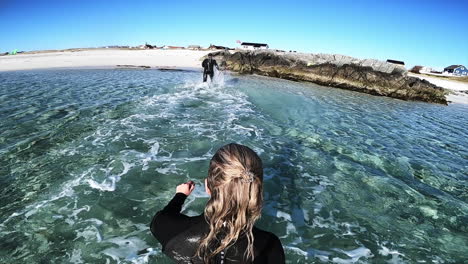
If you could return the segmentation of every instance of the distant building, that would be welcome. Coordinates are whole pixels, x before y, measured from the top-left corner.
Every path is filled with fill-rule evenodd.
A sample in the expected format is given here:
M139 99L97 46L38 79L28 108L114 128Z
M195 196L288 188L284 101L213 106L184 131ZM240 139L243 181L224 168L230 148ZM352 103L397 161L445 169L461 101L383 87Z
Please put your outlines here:
M154 49L158 47L145 43L145 45L141 45L136 48L143 49Z
M415 73L419 73L417 74L421 73L421 72L424 67L422 66L417 65L415 66L408 71Z
M122 46L116 45L112 45L110 46L106 46L103 48L129 48L129 46Z
M170 50L179 49L185 49L185 47L175 46L167 46L167 45L162 48L164 49L172 49Z
M243 42L239 45L241 45L243 49L250 50L263 49L267 49L270 47L266 44L262 43L257 43Z
M420 73L430 73L434 71L434 69L430 67L424 66L420 69Z
M189 44L188 49L193 50L200 50L201 48L201 46L197 45L190 45Z
M461 65L452 65L445 68L444 69L444 73L446 73L458 76L468 76L468 70L465 66Z
M389 59L387 59L387 62L390 63L404 66L406 64L402 61L395 60Z
M417 66L415 66L409 70L409 72L418 73L430 73L434 71L431 67L423 66L415 65Z
M213 44L211 44L208 49L213 50L231 50L231 48L223 46L211 45Z

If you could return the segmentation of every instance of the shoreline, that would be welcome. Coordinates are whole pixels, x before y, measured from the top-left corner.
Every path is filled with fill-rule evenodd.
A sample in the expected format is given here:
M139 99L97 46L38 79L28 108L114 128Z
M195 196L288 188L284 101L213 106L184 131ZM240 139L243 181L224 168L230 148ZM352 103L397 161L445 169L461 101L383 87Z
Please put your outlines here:
M27 69L1 70L0 69L0 73L14 72L31 71L43 71L66 70L113 70L117 69L122 70L145 70L152 71L156 70L161 71L183 71L202 72L202 67L168 66L157 66L146 68L141 67L142 65L124 65L129 67L114 65L113 66L109 65L110 66L76 66L54 67L41 68Z
M163 50L159 49L151 50L109 49L71 49L73 50L43 51L38 51L6 56L0 56L0 72L58 69L120 69L161 70L201 70L201 59L206 55L215 51L207 50ZM468 104L468 84L460 82L415 74L408 72L408 76L416 77L446 89L450 92L446 97L450 103L455 103Z
M43 52L2 56L0 58L0 72L4 72L22 70L71 68L115 68L119 65L148 66L152 68L194 68L201 69L201 58L212 51L176 50L132 50L110 49L97 49L95 50L73 51L63 51Z

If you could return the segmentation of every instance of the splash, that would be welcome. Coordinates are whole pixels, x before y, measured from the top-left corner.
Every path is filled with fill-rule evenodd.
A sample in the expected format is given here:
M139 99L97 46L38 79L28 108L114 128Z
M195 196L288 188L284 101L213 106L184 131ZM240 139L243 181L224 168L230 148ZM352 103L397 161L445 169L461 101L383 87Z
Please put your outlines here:
M225 85L225 76L224 71L220 71L216 69L213 70L215 70L215 74L213 79L212 84L220 87L224 87Z

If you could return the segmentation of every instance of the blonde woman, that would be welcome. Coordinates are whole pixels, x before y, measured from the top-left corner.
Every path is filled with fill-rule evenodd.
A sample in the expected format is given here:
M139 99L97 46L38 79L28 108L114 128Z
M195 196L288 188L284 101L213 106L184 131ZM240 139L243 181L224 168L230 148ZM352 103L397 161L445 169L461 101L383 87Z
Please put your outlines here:
M237 263L285 263L285 258L281 242L276 235L262 230L254 226L255 222L261 215L263 196L263 168L261 158L251 149L242 145L231 143L220 148L212 158L209 167L208 176L205 180L205 190L211 196L202 215L190 217L180 213L183 203L196 186L191 181L177 186L175 196L164 209L156 213L151 223L151 232L162 245L163 252L178 263L218 263L222 264Z

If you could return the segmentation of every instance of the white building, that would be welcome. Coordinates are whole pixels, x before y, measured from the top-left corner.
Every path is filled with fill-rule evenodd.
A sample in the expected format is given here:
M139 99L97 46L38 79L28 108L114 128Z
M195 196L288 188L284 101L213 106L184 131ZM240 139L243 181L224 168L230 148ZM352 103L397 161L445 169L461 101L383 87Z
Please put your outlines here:
M423 66L422 67L419 71L421 73L431 73L433 70L431 67Z

